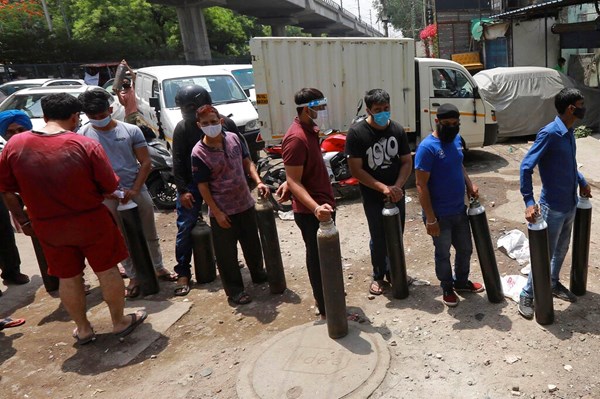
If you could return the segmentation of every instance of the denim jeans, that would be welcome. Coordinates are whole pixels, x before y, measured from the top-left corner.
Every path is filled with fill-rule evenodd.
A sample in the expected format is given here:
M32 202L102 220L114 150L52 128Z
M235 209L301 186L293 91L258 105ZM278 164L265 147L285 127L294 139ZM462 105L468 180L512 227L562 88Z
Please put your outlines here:
M389 261L387 255L387 251L385 233L383 223L382 211L384 207L384 202L363 197L363 206L367 220L370 234L370 241L369 245L373 270L373 280L382 280L389 269ZM405 203L404 198L396 204L400 211L401 224L403 233L405 222Z
M435 269L437 277L443 290L451 290L456 283L463 285L467 283L470 270L470 259L472 252L472 242L469 221L467 214L465 212L460 214L447 216L437 217L441 234L437 237L432 237L435 250ZM453 246L455 251L454 277L450 259L450 247Z
M175 273L180 277L184 277L191 278L191 262L193 247L191 232L195 226L198 218L202 216L202 204L203 200L197 188L198 187L190 187L190 191L195 201L191 209L186 208L182 206L178 195L176 203L177 221L176 221L178 230L176 238L176 242L175 255L177 263L174 269Z
M548 243L551 260L550 264L551 272L551 283L554 289L559 280L560 271L565 257L568 251L571 234L576 211L576 206L571 210L567 212L560 212L552 210L546 204L541 204L541 213L548 226ZM533 297L533 287L532 272L530 272L527 282L521 294L529 297Z

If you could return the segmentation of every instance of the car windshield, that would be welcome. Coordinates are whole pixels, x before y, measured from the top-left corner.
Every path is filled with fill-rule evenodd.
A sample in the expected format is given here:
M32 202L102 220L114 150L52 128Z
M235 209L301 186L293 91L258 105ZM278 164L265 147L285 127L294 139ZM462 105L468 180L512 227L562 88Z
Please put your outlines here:
M162 87L164 94L165 104L167 108L176 108L175 97L180 88L190 85L198 85L206 89L210 94L212 100L215 105L220 104L247 101L248 99L244 92L240 88L236 81L230 75L218 75L216 76L204 76L188 77L166 80L162 82Z
M41 99L45 96L53 92L49 92L47 93L25 94L18 94L14 95L10 98L8 98L0 105L0 111L11 110L22 110L31 118L42 118L43 114L41 106ZM81 92L69 92L68 94L77 97ZM109 103L114 101L111 96Z
M254 88L255 86L254 80L253 69L249 68L247 69L232 70L232 73L238 82L242 87L244 89Z

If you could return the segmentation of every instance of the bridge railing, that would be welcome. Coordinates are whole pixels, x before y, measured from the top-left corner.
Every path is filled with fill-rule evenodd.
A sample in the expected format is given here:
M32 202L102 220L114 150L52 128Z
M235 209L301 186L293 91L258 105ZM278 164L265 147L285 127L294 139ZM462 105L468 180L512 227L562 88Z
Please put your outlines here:
M330 7L338 10L344 14L363 24L367 27L374 31L379 32L379 30L372 25L363 20L352 13L343 8L338 4L332 0L315 0L318 2L326 4Z

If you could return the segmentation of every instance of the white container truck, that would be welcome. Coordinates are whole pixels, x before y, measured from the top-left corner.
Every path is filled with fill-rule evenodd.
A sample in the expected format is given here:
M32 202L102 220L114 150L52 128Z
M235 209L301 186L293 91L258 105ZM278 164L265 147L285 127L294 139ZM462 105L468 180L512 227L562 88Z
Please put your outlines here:
M345 133L355 116L358 101L363 98L366 91L375 88L385 89L391 96L391 117L403 125L407 133L413 149L435 128L436 109L443 103L451 103L457 106L461 114L461 134L467 147L474 148L495 143L497 136L497 126L494 108L479 96L476 82L463 66L455 62L443 59L415 58L414 41L410 39L382 38L316 38L265 37L251 39L250 46L255 79L257 102L262 137L268 145L280 141L297 114L294 99L295 92L304 87L315 87L322 91L328 100L328 110L331 127Z

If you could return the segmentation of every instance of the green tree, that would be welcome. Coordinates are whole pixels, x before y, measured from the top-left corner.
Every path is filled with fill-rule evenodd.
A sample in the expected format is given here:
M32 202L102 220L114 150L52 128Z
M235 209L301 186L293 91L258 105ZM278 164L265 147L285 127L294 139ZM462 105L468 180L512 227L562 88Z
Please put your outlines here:
M380 16L386 11L391 18L391 24L393 27L402 31L404 36L418 39L420 30L424 29L423 20L423 4L424 0L375 0L374 4L376 7Z

